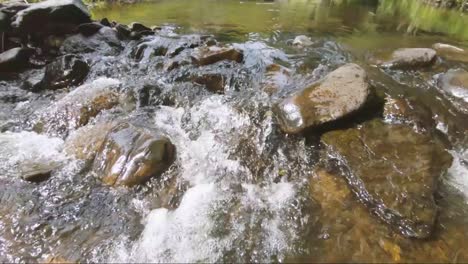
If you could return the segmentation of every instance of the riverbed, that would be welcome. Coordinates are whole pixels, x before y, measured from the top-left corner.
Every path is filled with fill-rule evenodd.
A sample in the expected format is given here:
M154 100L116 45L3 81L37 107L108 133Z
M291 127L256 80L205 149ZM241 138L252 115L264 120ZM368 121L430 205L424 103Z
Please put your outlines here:
M272 1L160 0L139 2L134 4L96 4L90 8L94 20L105 18L124 24L139 22L149 27L157 25L156 34L119 42L120 47L106 46L79 53L91 67L82 85L89 85L78 99L104 87L116 87L120 103L98 113L83 125L73 125L56 114L64 104L78 88L74 87L36 93L22 88L26 80L41 74L39 69L30 69L0 81L0 261L9 262L79 261L96 262L344 262L468 262L468 98L466 90L447 91L441 85L447 72L468 70L468 18L460 13L420 5L413 1ZM347 129L363 129L374 120L397 126L404 125L440 144L450 156L450 163L437 181L434 197L437 207L437 218L431 235L422 239L408 237L371 212L349 187L345 177L332 168L320 137L329 132ZM308 130L298 134L285 133L277 122L275 106L283 99L320 80L346 63L355 63L365 71L374 96L389 102L402 98L410 102L410 118L401 121L383 110L383 103L373 104L348 120L316 131ZM117 122L126 122L138 127L147 127L168 138L176 150L175 160L161 175L139 185L111 187L102 181L90 159L78 157L83 145L106 136L107 127ZM432 48L438 42L464 49L462 53L439 52L433 64L422 68L392 69L379 67L377 61L399 48ZM209 42L216 46L226 46L242 52L244 58L240 63L235 59L204 65L193 66L190 57L199 46ZM54 163L55 168L47 179L32 183L21 179L20 165L30 161ZM223 85L212 88L202 78L222 75ZM431 163L437 163L444 155L435 155ZM373 167L369 173L377 175L383 171ZM159 55L161 45L167 50ZM182 42L184 49L177 49Z

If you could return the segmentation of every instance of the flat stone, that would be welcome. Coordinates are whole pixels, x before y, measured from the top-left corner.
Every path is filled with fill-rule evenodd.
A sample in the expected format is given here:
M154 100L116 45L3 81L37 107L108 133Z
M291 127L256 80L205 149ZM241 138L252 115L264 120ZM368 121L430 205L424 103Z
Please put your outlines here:
M194 64L199 66L203 66L213 64L217 62L225 60L232 61L240 63L243 61L243 53L233 48L223 48L212 46L208 47L204 47L196 48L191 57Z
M393 68L397 69L408 68L415 68L429 66L435 61L436 55L436 51L432 49L426 48L404 48L396 50L392 54L390 60L382 63L381 66L385 68Z
M276 117L282 130L287 133L298 133L309 127L316 126L339 119L357 110L364 105L370 92L369 86L366 73L360 66L351 63L340 67L326 76L322 81L304 89L294 95L283 100L275 108Z
M365 123L359 127L346 130L328 132L322 136L322 142L325 147L325 156L334 166L338 166L340 173L347 181L348 185L357 197L371 212L404 236L411 238L426 238L431 237L437 215L437 206L434 199L434 194L437 189L437 184L440 176L444 174L451 164L452 158L443 147L427 134L416 133L411 127L404 125L394 125L386 124L379 120L374 120Z

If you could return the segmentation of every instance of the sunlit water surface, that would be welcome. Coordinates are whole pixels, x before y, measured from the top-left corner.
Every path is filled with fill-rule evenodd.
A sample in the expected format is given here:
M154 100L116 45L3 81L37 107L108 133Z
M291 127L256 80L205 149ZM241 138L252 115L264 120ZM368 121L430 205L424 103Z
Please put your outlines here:
M148 106L129 111L124 107L104 112L89 125L126 118L151 125L166 134L177 148L177 161L163 176L142 186L128 189L103 186L90 172L87 164L67 155L64 150L64 139L59 135L41 135L30 131L29 119L66 94L60 92L43 96L29 95L19 90L20 81L1 81L0 92L26 98L19 103L6 100L0 102L0 174L0 261L39 261L53 255L72 261L153 262L257 262L280 261L332 262L355 261L468 262L468 154L468 113L457 107L435 87L433 76L452 68L468 69L467 61L440 61L437 66L420 72L380 71L367 63L369 57L379 52L388 52L401 47L428 47L439 41L466 48L468 36L467 18L453 11L440 11L405 1L296 1L279 0L274 2L197 0L160 0L127 5L98 5L92 10L95 18L107 17L120 23L141 22L147 25L165 26L170 35L190 33L213 34L218 40L244 50L245 61L243 66L227 63L208 67L202 71L218 71L230 75L230 85L224 94L212 94L191 83L177 80L198 69L186 68L168 74L160 69L161 59L144 58L140 64L129 57L137 42L130 42L122 53L116 56L85 55L93 64L87 83L103 75L117 80L123 93L137 92L149 84L155 92ZM314 199L346 187L339 184L326 185L312 177L320 160L318 146L302 136L286 136L277 127L271 109L278 99L318 79L344 62L356 62L364 66L374 87L390 95L415 98L432 109L440 130L449 140L454 161L440 188L440 214L434 238L424 241L404 239L368 213L353 197L346 197L341 206L323 211ZM19 179L18 165L30 158L62 164L48 181L32 185ZM275 61L291 69L291 79L277 95L270 96L259 88L265 67ZM310 36L315 45L304 50L290 46L292 38L302 34ZM37 74L31 70L23 76Z

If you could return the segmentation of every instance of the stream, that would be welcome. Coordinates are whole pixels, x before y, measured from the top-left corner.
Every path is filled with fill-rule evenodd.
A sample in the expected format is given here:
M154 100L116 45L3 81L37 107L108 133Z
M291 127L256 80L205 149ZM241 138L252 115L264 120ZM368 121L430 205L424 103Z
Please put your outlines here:
M124 4L96 3L89 7L94 20L107 19L123 24L139 22L147 26L157 26L156 33L136 39L116 40L99 31L93 41L65 40L61 45L67 54L78 54L89 66L89 72L81 83L63 88L37 91L25 89L25 82L43 77L44 68L30 68L18 73L0 77L0 262L127 262L149 263L230 262L415 262L421 263L468 262L468 82L468 78L458 87L444 86L451 73L468 69L468 16L452 11L435 9L408 1L358 1L280 0L274 1L159 0ZM430 236L421 238L410 237L369 211L368 204L346 184L345 173L329 162L333 156L324 150L324 135L346 129L364 131L373 121L404 127L397 139L407 143L391 145L395 152L377 148L368 151L387 160L376 165L364 157L356 163L368 168L358 168L372 175L382 174L396 152L396 166L409 161L424 165L426 152L406 146L424 141L417 135L429 137L423 144L441 144L450 159L437 181L434 197L438 214ZM345 119L316 130L306 130L299 133L284 133L276 117L276 104L312 83L316 83L347 63L355 63L365 71L376 102ZM137 143L116 132L115 125L122 123L141 128L152 136L164 136L175 148L174 161L157 176L133 186L115 186L101 179L98 158L106 149L100 145L114 130L116 143L130 146ZM449 44L464 49L464 53L437 52L437 57L431 66L405 69L381 68L374 63L399 48L430 48L437 43ZM229 47L242 53L242 63L232 58L195 66L192 55L203 45ZM409 115L400 120L382 108L401 98L409 100ZM54 167L45 180L27 181L24 177L32 163ZM88 106L89 118L74 120L75 106L85 105L97 97L112 105L97 109ZM413 194L411 187L390 181L380 184L391 191ZM443 154L433 154L427 167L445 161ZM403 175L415 164L402 164ZM384 138L387 128L374 132ZM370 136L363 132L362 139L371 141Z

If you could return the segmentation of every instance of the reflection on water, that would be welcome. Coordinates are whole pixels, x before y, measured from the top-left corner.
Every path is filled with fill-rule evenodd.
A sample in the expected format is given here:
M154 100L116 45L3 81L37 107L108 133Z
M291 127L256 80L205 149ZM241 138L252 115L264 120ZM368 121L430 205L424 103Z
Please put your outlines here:
M268 33L272 31L293 32L303 32L327 34L358 33L392 32L397 31L414 34L421 30L436 33L444 33L461 40L468 40L468 18L459 12L443 10L423 5L418 1L408 0L312 0L292 0L258 1L229 0L225 1L211 0L159 0L145 2L134 5L105 4L95 7L93 11L94 16L98 18L105 17L124 23L129 23L137 21L150 25L159 25L165 23L173 23L179 25L188 30L197 31L225 32L238 37L252 32L263 33Z

